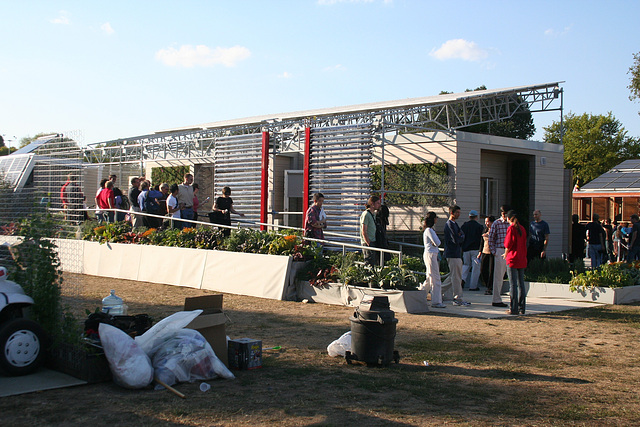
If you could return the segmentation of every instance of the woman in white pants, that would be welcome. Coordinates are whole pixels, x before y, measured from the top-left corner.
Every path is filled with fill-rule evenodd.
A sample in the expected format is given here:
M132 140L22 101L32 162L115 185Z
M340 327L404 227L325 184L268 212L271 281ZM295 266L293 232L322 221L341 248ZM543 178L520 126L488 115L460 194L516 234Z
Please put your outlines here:
M430 286L431 300L431 307L436 308L446 308L446 305L442 303L442 297L441 282L438 257L439 253L439 246L441 243L434 229L437 217L435 212L428 212L423 223L423 230L424 252L423 257L426 268L426 279L425 283Z

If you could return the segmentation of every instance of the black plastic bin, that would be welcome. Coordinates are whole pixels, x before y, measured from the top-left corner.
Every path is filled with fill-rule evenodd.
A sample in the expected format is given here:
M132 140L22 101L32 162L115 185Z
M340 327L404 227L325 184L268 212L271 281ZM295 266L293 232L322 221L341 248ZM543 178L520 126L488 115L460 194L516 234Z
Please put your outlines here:
M398 352L394 350L397 320L394 313L390 308L388 297L384 296L376 296L372 298L364 300L360 307L356 308L354 315L350 317L351 325L351 352L346 352L345 358L349 364L353 360L364 362L371 366L387 366L394 360L397 364L399 360Z

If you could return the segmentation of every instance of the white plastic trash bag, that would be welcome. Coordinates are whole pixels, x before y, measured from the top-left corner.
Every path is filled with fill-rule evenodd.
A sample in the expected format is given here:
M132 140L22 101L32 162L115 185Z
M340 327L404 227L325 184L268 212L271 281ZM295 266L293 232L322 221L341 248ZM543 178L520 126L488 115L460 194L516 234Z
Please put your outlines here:
M142 335L135 338L136 343L140 346L147 355L151 357L153 348L164 341L168 337L172 335L176 331L182 329L192 322L196 317L202 313L202 310L195 310L191 311L181 311L165 318L152 327Z
M337 357L339 356L344 357L346 351L351 351L351 331L349 331L336 340L331 343L327 348L329 356L333 357Z
M154 375L154 371L149 358L133 339L123 331L113 326L104 323L100 323L99 328L100 339L113 376L114 382L123 387L133 389L143 388L149 385L153 381Z
M218 358L205 338L197 331L190 329L180 329L165 337L164 341L156 345L152 350L152 363L156 377L168 385L172 385L181 382L189 382L213 379L219 376L228 379L236 378Z

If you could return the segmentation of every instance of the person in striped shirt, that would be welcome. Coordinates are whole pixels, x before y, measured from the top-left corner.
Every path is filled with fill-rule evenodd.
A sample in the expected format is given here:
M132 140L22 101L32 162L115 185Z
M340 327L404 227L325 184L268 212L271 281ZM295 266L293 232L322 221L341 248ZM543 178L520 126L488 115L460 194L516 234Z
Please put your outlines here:
M509 225L506 215L511 209L507 204L500 207L501 217L493 223L489 232L489 248L494 257L493 299L492 306L499 307L508 307L502 300L500 294L502 289L506 267L506 261L504 257L505 250L504 243Z

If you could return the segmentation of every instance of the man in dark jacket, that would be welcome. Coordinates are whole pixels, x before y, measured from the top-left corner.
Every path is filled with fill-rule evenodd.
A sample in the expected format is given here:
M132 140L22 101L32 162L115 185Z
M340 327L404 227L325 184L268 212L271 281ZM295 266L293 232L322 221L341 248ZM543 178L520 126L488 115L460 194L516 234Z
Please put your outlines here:
M586 236L589 246L589 255L591 262L591 269L597 269L602 263L604 249L605 233L600 223L598 214L593 214L592 221L586 225Z
M139 205L138 198L140 193L139 186L139 178L133 177L130 182L131 182L131 186L129 190L128 195L131 212L141 212L141 209ZM143 218L141 215L137 215L131 214L133 228L141 227L143 224Z
M476 210L469 211L469 221L465 222L461 228L465 238L462 246L463 258L462 281L463 288L467 282L470 291L479 291L478 282L480 274L480 265L478 256L482 243L483 226L477 222L478 214Z
M467 306L471 304L463 300L462 283L462 246L465 236L456 222L460 215L460 207L456 205L449 207L449 220L445 223L444 232L445 256L447 260L450 272L454 296L454 305L463 306Z

